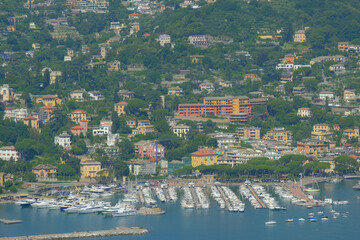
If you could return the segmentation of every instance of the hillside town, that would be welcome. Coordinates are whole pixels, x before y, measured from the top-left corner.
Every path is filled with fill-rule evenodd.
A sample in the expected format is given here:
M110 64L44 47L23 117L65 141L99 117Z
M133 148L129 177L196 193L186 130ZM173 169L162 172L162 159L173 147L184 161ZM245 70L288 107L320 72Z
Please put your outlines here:
M224 18L220 12L210 18L194 16L209 9L215 12L220 3L213 1L145 1L75 0L53 1L15 0L16 4L1 2L0 35L0 186L10 192L28 186L23 182L61 182L108 183L139 179L170 179L174 177L216 174L219 180L255 178L272 179L299 179L299 174L325 176L353 174L359 171L360 157L359 143L360 111L359 58L360 46L359 37L338 36L321 38L323 30L314 25L304 26L294 22L292 26L278 24L273 20L267 25L256 24L238 35L226 30L202 28L205 23L213 26L217 18ZM239 3L245 14L264 5L277 9L277 1L260 2L255 5L248 0ZM194 20L184 19L184 27L177 26L177 15L193 16ZM240 21L237 17L229 21Z

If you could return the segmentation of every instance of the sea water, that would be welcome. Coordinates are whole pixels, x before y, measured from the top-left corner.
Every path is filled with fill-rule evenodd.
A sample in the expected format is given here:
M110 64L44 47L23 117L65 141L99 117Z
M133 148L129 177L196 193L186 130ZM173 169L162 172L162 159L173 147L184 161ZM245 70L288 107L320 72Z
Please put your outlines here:
M205 239L209 240L228 239L240 239L261 240L265 239L288 240L320 239L333 240L356 240L360 239L360 200L356 198L360 195L360 191L353 191L352 186L357 182L354 180L344 180L337 184L323 183L319 184L321 191L313 194L316 199L332 198L336 200L349 200L349 205L317 207L309 209L305 207L295 206L288 202L279 200L280 205L287 207L287 211L271 211L267 209L254 209L247 201L244 213L231 213L227 211L219 211L216 202L212 200L210 209L182 209L179 201L175 203L160 203L160 207L166 211L165 215L153 216L106 217L96 214L68 214L54 210L26 208L22 208L13 204L0 204L0 218L11 219L22 219L23 223L10 225L0 224L0 237L73 232L88 231L111 229L121 226L130 227L134 226L147 228L151 233L140 236L121 236L96 239L145 239L156 240ZM341 215L337 218L333 219L330 212L332 209L341 213L349 212L346 218ZM311 211L318 217L318 222L311 222L306 218ZM321 210L330 219L323 223L317 214ZM264 225L268 220L277 221L275 225ZM286 223L285 219L294 218L294 223ZM307 220L302 223L298 222L299 217ZM235 193L239 194L237 187Z

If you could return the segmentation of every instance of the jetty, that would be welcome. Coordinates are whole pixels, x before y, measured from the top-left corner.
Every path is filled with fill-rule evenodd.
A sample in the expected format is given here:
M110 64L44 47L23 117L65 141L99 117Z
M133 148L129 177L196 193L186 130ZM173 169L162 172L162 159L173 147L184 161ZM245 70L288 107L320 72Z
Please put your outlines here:
M302 190L300 186L298 184L292 183L285 183L284 185L293 195L299 199L301 199L305 201L305 203L299 203L296 205L314 205L314 199L309 198Z
M262 208L267 208L267 207L263 201L262 201L258 195L254 190L251 185L249 185L247 186L250 191L259 203L260 204Z
M118 228L110 230L92 231L82 232L64 233L54 234L34 235L24 236L8 237L4 237L0 238L0 240L40 240L61 239L65 239L84 238L107 237L111 236L132 235L141 235L149 233L150 232L146 229L141 228L137 227L118 227Z
M141 188L140 190L138 190L140 201L143 205L145 202L144 196Z
M192 197L194 201L196 208L201 208L201 203L200 205L199 199L195 190L195 188L190 188L190 191L192 195Z
M224 199L227 210L231 209L232 207L229 200L225 194L223 190L220 186L216 186L222 197Z
M0 219L0 222L6 224L12 224L21 223L24 221L20 220L14 220Z
M155 207L153 208L141 207L138 211L139 214L146 215L160 215L165 214L165 211L160 208Z

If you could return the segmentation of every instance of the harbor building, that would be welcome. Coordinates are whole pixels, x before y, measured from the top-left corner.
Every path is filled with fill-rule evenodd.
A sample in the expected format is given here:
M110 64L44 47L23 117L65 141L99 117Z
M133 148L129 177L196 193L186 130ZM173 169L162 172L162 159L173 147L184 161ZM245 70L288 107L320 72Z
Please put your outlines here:
M207 166L217 164L218 156L218 154L211 150L205 149L201 150L199 150L191 154L191 163L192 167L196 167L201 165L205 165Z
M80 163L80 170L81 178L92 178L97 177L99 172L102 170L101 167L101 163L97 161L90 159L84 158Z
M55 177L57 173L57 167L54 166L49 164L41 164L37 166L33 168L32 167L32 171L35 175L36 173L36 177L44 178L49 177Z

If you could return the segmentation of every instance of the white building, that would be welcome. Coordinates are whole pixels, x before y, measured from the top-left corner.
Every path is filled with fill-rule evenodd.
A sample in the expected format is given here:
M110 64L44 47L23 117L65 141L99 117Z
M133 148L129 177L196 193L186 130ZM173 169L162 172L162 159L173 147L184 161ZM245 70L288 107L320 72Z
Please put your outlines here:
M16 109L8 108L6 109L5 110L4 119L10 119L17 122L20 121L24 120L28 115L28 113L27 109Z
M297 114L299 117L310 117L311 113L311 112L310 108L304 107L300 108L299 107Z
M14 146L5 146L0 148L0 159L8 161L12 160L14 161L18 161L21 157L21 156L20 152L16 151Z
M71 140L70 138L71 136L65 132L61 133L60 135L56 136L55 137L54 143L61 146L65 149L69 150L71 147Z
M88 93L88 94L91 100L97 101L106 99L104 98L104 94L103 96L99 91L91 91L89 92Z
M303 65L287 64L279 64L276 66L276 70L283 69L294 70L298 70L296 69L307 67L307 68L311 68L311 65Z
M182 125L177 125L174 127L173 128L173 133L178 137L183 137L181 138L185 137L186 134L190 131L190 127L186 125L180 124Z
M94 128L93 131L93 136L100 135L109 135L107 134L111 133L110 127L108 126L99 126L98 128Z
M169 44L171 43L171 39L170 35L166 34L163 34L159 36L158 40L161 46L164 46L165 44Z
M107 136L107 145L110 146L115 146L116 143L120 141L120 139L119 134L113 134L109 133Z
M2 95L2 97L3 101L7 101L15 99L14 98L14 93L12 89L13 88L10 88L8 84L4 84L3 86L0 86L0 95Z
M319 97L321 100L325 100L327 99L329 100L333 100L334 98L334 93L330 91L322 91L319 93Z

